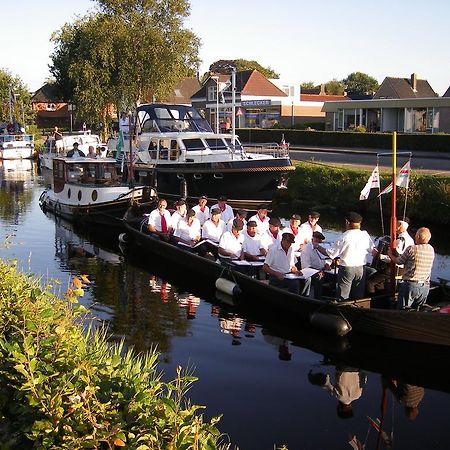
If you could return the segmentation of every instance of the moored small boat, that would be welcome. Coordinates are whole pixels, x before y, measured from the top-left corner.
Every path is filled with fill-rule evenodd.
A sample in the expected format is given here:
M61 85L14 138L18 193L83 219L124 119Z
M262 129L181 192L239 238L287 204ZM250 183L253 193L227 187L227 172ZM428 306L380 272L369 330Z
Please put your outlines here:
M25 159L29 159L33 158L34 154L34 139L33 135L29 135L20 133L15 133L11 134L0 134L0 159L9 160Z
M53 160L53 175L51 188L46 190L42 193L39 201L42 208L53 212L57 215L74 222L83 222L108 225L109 226L122 226L121 218L130 204L140 200L144 197L149 199L156 194L152 188L140 185L134 186L122 182L117 172L117 165L115 160L111 158L78 158L56 157Z

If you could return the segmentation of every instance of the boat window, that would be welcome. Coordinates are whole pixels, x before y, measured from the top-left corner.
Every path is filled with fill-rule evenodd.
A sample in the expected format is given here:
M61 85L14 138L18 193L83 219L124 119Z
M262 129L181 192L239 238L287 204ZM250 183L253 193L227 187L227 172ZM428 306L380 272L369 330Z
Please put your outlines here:
M81 201L82 197L82 193L80 189L78 192L78 201Z
M224 140L220 138L215 138L217 139L206 139L206 141L211 150L222 150L227 149L227 146Z
M243 148L240 142L236 139L235 140L235 144L234 149L237 150L243 150ZM230 148L233 148L232 144L232 140L227 138L225 138L225 140L227 144Z
M203 150L206 148L205 147L201 139L197 138L198 139L184 139L183 141L184 147L185 145L186 150L190 151L197 150Z
M214 176L215 179L223 179L224 177L225 176L221 173L215 173Z
M155 121L151 119L146 119L148 120L145 120L142 126L142 132L158 132L158 129Z
M202 174L199 173L195 173L194 175L194 179L198 180L201 179L202 179Z
M71 196L71 189L69 188L67 194L69 200Z
M98 197L98 193L97 190L93 190L92 195L91 194L92 200L95 202L96 201Z

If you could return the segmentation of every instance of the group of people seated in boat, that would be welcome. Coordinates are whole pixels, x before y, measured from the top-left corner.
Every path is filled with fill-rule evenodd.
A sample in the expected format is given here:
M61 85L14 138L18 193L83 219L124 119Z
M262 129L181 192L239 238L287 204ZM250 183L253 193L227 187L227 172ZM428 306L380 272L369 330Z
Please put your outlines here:
M399 292L399 305L403 308L416 308L424 303L428 294L430 277L435 252L429 243L431 234L428 228L421 228L417 231L414 242L407 232L407 220L398 220L398 237L395 249L382 256L367 231L361 229L362 216L355 212L348 213L345 218L346 230L338 240L325 246L325 237L319 224L320 213L313 211L309 212L307 221L302 223L300 215L292 214L285 228L278 217L269 218L267 205L260 205L255 214L247 219L247 211L240 209L235 211L228 205L226 196L220 196L216 204L209 208L207 196L203 195L192 209L188 209L185 200L181 199L175 203L175 211L171 214L167 208L167 201L160 198L156 209L151 212L145 222L145 227L152 236L172 243L187 251L219 260L223 265L231 265L233 269L261 279L268 278L270 284L303 295L321 299L324 283L336 285L336 297L341 301L366 297L366 283L373 290L389 276L385 273L381 274L367 265L371 258L377 258L396 263L403 277Z

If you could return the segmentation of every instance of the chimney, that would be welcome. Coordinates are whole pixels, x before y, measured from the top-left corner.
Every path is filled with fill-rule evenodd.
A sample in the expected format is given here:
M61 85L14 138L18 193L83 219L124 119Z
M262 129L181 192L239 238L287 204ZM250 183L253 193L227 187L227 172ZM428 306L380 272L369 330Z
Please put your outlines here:
M321 84L320 86L320 90L319 95L326 95L326 93L325 84Z
M417 92L417 76L414 72L412 75L411 73L411 86L414 92Z

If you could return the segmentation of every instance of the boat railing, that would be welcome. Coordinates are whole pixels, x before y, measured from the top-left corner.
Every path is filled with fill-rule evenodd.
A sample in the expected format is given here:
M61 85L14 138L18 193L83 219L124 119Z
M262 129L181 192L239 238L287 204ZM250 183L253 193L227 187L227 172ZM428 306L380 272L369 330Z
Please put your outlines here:
M289 144L279 144L275 142L270 142L268 143L257 143L259 144L248 143L244 145L245 152L249 154L254 153L267 155L272 156L275 158L284 158L289 157Z

